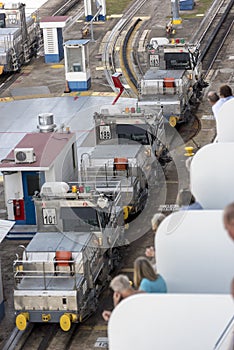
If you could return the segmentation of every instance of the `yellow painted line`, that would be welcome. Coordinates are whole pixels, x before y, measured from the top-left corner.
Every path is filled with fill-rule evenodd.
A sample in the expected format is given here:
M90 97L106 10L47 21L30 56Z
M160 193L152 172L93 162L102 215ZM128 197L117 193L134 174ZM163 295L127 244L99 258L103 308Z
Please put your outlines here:
M82 96L105 96L109 97L116 96L116 93L112 92L99 92L90 90L90 91L71 92L69 93L62 93L60 96L64 97L65 96L77 97ZM52 97L54 97L53 95Z
M90 96L92 93L92 91L83 91L79 94L82 96Z
M107 17L109 18L120 18L124 15L122 14L113 14L109 16Z
M94 92L93 91L92 96L108 96L106 97L111 96L116 96L116 93L112 92Z
M0 182L3 182L3 177L4 176L0 175Z
M102 21L94 21L93 24L96 25L102 25L106 22Z
M143 20L148 20L152 17L148 16L141 16L140 18ZM138 18L137 16L136 18Z
M11 97L2 97L4 98L0 98L0 102L9 102L15 100Z
M99 71L104 70L104 67L102 66L100 66L95 68L97 69L95 70Z
M130 89L130 86L127 84L123 84L124 88L126 89Z
M73 96L79 96L80 94L80 92L72 91L74 92L71 92L68 94L67 95L75 97Z
M62 64L56 64L58 65L53 65L50 67L56 69L63 68L64 68L64 65Z
M123 272L128 273L126 272L133 273L134 272L134 268L124 268L120 270L122 271L120 272Z
M33 67L31 66L26 66L28 67L23 67L22 70L23 73L30 72L32 71Z
M197 17L204 17L204 14L196 14Z
M131 70L133 75L134 75L136 80L137 80L136 74L132 63L131 56L133 44L133 40L132 37L137 30L139 30L139 29L142 24L143 23L139 23L134 29L134 30L128 42L127 49L127 56L130 67ZM123 63L122 50L120 52L120 65L122 68L123 73L127 82L127 84L124 84L124 88L132 90L137 96L138 94L138 93L137 89L130 80Z

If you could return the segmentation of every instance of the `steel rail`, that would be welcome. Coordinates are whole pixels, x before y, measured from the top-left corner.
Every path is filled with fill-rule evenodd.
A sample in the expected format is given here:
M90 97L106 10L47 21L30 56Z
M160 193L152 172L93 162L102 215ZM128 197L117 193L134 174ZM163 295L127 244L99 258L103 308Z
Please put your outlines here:
M122 54L124 66L126 70L129 80L136 90L137 90L138 86L138 81L135 77L130 67L130 65L128 57L128 45L130 38L132 35L136 27L139 23L141 20L139 17L130 28L127 33L124 40L122 48Z
M212 4L208 11L204 17L199 27L195 33L194 34L190 41L192 43L198 43L199 46L199 44L207 33L209 29L212 24L214 19L221 8L224 4L226 0L222 0L220 3L220 0L215 0Z
M204 46L204 49L202 49L199 59L201 62L208 51L221 27L231 10L233 5L234 0L222 0L220 3L220 0L213 1L214 2L201 23L198 29L192 38L189 42L192 43L197 44L197 48L198 47ZM230 29L226 33L225 37L222 41L218 48L216 53L213 58L209 68L204 75L206 77L223 45L230 31L233 24L228 28ZM125 61L130 59L124 53L124 66L126 70L129 75L131 81L133 72L129 71L128 73L129 63ZM210 37L207 41L206 47L204 44L206 37ZM136 64L140 65L139 64L139 60L136 59ZM127 46L126 39L124 40L125 46ZM211 31L212 24L215 29ZM216 19L217 24L214 25ZM129 36L128 32L125 36ZM137 68L141 71L140 67ZM194 39L197 38L197 40Z
M53 16L60 16L65 15L65 14L79 3L79 0L68 0L68 1L55 11L52 15Z
M33 331L34 326L33 324L29 324L26 329L25 331L21 331L16 327L15 327L7 340L4 345L2 350L15 350L16 348L16 347L22 339L22 338L26 336L26 339Z
M234 20L233 20L231 25L223 38L219 46L215 52L214 56L213 56L208 68L207 69L204 76L206 78L208 75L215 62L215 61L223 46L226 40L230 33L234 23Z
M215 18L218 22L211 34L205 47L202 51L199 59L202 62L204 58L212 44L215 38L221 27L225 21L233 6L234 0L231 0L226 6L225 10L222 15L221 18L218 18L220 14L221 10L221 6L219 9L220 10L216 12L216 15L212 22L209 26L209 28L214 24ZM201 37L200 44L202 43L202 40L205 40L205 34Z
M121 33L124 29L129 23L132 19L138 10L143 6L146 1L147 0L139 0L135 2L130 6L130 7L124 14L122 18L115 26L112 30L107 41L104 46L104 51L102 56L102 60L104 69L105 76L109 86L110 86L112 90L116 92L117 90L114 85L111 77L114 72L115 74L115 68L114 57L115 47L117 40Z

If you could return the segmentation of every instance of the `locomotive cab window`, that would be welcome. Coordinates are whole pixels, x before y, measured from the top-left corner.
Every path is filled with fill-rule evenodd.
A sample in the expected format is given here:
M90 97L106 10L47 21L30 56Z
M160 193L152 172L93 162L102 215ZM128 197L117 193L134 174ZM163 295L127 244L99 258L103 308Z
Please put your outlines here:
M98 211L94 208L90 207L84 207L86 206L82 207L75 207L67 208L65 207L61 208L61 218L63 221L65 231L66 230L74 230L80 228L82 228L82 230L86 231L90 230L90 226L97 227L101 227L99 226L105 227L109 220L109 218L108 213L102 212L103 211Z
M97 215L97 213L95 209L91 207L87 207L85 206L83 207L73 207L67 208L65 207L61 208L61 218L65 221L69 221L75 225L78 226L85 228L85 227L89 228L89 225L95 226L99 226Z
M125 125L120 124L118 125L117 126L117 132L119 143L120 144L125 144L127 139L130 141L137 142L143 145L149 145L150 143L147 131L145 128L147 126L142 125L138 127L134 125Z
M166 69L182 70L185 69L192 69L190 60L190 56L188 52L176 52L174 53L165 53Z

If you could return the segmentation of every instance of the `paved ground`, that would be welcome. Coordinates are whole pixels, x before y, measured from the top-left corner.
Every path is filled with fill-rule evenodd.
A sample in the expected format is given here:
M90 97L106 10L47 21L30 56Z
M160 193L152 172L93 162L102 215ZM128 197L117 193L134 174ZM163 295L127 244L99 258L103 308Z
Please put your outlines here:
M9 97L16 99L24 97L55 96L61 96L65 89L65 83L64 60L57 64L45 64L43 56L39 56L26 66L22 68L18 78L12 86L1 94L0 98ZM94 41L90 41L89 46L90 59L91 77L92 86L90 92L113 92L106 84L103 70L99 69L102 64L100 60L100 53L102 53L102 45L105 40L105 35L114 27L118 20L117 18L111 18L104 22L94 22ZM152 27L152 22L150 22L149 38L161 36L165 36L165 26L170 17L170 0L165 1L148 1L139 12L137 17L143 18L142 25L147 26L148 15L154 13ZM189 38L191 32L193 32L199 24L202 17L195 17L192 19L184 19L182 26L178 27L177 33L179 37ZM81 29L84 25L84 21L77 22L64 33L64 41L72 39L81 39ZM43 17L58 0L53 0L50 6L43 5L43 10L40 10L40 17ZM199 7L193 13L199 12Z
M15 83L7 90L0 97L4 98L8 97L19 98L19 96L32 95L39 88L39 94L45 96L55 96L62 95L65 88L64 69L63 65L59 66L45 64L42 56L37 58L27 66L23 68L21 73ZM17 245L26 242L15 242L5 240L1 245L0 257L2 262L2 269L4 284L4 291L6 311L7 315L1 324L0 331L0 348L13 326L14 319L12 294L13 290L12 275L12 263ZM99 48L103 39L104 35L114 24L118 20L112 19L105 23L99 24L95 24L94 29L95 42L90 44L90 52L92 71L92 91L110 92L109 88L102 83L103 72L95 68L100 64L96 56L99 52ZM76 347L84 350L93 349L96 338L106 335L106 325L101 319L100 314L102 305L100 308L99 313L87 323L83 327L82 332L77 338ZM217 90L221 83L227 82L234 88L233 70L233 66L231 67L233 60L234 44L230 41L226 51L226 60L220 58L220 63L215 72L212 72L210 76L213 80L210 88ZM166 23L170 14L170 1L148 1L145 9L141 11L141 14L147 15L154 12L155 24L152 28L151 36L160 36L164 29ZM202 123L202 130L195 139L196 143L202 146L210 142L214 136L215 128L215 122L210 117L211 111L208 103L204 103L199 109L198 113L201 117ZM193 33L194 29L199 23L201 17L183 21L183 28L178 29L178 35L186 37ZM78 22L65 39L79 39L78 33L80 33L80 25ZM5 216L5 208L3 199L2 184L0 190L0 214L3 219ZM142 253L144 252L144 248L147 244L145 240L142 244ZM126 269L131 266L128 260L125 266ZM150 245L153 237L148 237L148 242ZM190 140L189 145L195 146L195 144ZM106 305L104 300L105 306L111 307L111 304ZM138 246L142 243L138 241Z

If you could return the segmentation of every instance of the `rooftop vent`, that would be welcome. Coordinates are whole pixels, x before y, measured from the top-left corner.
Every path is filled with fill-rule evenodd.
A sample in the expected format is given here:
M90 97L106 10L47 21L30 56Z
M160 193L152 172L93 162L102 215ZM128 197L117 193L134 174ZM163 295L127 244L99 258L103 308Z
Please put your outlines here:
M55 129L56 125L54 123L54 115L51 113L43 113L38 115L38 119L39 125L36 127L40 130L39 131L44 133L53 132Z

